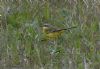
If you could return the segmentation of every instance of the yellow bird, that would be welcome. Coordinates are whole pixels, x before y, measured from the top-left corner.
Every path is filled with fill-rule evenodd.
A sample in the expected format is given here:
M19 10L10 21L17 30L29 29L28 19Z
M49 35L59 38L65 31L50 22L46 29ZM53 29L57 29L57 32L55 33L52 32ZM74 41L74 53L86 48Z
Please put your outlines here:
M65 30L68 30L72 28L77 28L75 27L71 27L66 29L62 29L56 28L49 24L44 24L43 29L43 34L46 40L53 40L59 38Z

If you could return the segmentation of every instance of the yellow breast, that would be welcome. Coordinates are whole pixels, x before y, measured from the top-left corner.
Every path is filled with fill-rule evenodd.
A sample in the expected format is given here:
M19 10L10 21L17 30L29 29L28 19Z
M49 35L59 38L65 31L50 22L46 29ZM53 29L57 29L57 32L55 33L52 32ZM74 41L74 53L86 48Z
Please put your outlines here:
M63 31L58 31L60 32L51 32L47 34L46 35L47 38L50 39L56 39L60 37Z

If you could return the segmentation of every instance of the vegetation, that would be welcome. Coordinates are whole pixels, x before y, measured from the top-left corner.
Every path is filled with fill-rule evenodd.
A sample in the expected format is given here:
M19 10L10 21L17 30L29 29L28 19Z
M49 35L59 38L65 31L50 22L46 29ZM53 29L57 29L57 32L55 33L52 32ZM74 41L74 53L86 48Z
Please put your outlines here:
M98 0L0 0L0 68L5 69L5 68L9 68L28 69L100 69L100 1ZM57 40L51 41L41 41L43 32L42 34L41 26L45 23L49 23L61 28L66 28L74 26L77 26L77 28L67 31Z

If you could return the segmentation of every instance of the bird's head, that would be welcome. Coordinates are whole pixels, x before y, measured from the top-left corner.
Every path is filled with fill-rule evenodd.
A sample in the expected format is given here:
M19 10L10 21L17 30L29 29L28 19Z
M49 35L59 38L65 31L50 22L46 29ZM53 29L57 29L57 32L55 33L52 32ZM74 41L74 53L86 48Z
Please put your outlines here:
M50 31L51 25L49 24L44 24L43 27L43 31L44 33L48 33L49 29Z

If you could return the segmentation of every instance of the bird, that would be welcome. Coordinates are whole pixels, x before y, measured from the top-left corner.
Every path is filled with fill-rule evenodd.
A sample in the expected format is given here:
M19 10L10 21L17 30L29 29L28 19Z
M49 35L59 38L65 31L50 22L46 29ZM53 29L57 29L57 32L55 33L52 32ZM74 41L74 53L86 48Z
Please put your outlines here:
M75 26L68 28L58 28L50 24L44 24L42 28L42 30L45 40L53 40L57 39L63 34L65 30L70 30L68 29L76 28L76 26Z

